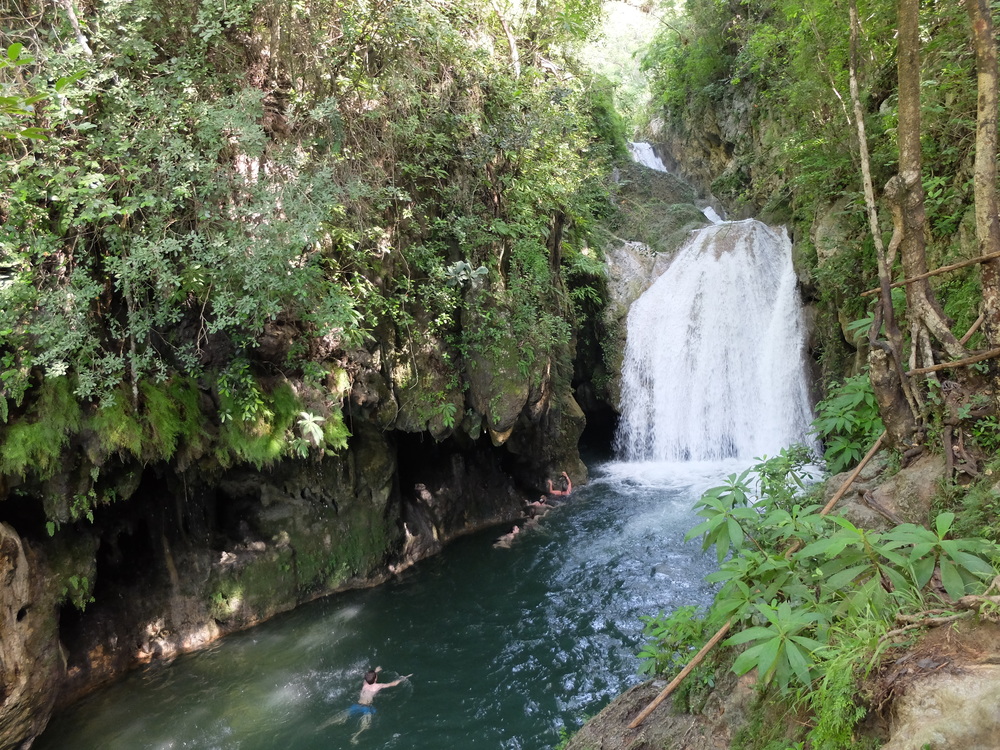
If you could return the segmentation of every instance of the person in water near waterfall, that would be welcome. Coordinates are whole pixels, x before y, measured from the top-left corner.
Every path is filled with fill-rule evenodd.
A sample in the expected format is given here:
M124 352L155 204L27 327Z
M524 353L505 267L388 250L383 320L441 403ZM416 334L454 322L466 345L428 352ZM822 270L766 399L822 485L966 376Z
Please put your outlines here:
M378 692L386 688L397 686L413 675L406 675L388 683L377 683L377 676L383 669L379 666L374 669L367 671L364 677L357 702L320 727L320 730L332 723L342 724L355 715L361 717L359 730L351 737L351 744L357 744L359 735L370 727L375 711L373 704L374 699Z
M564 471L560 474L565 480L565 489L561 490L555 489L551 479L547 479L548 493L551 496L567 496L571 494L572 490L572 483L567 473Z
M512 530L512 531L502 536L494 542L494 547L499 548L510 548L511 545L515 538L520 532L519 526L515 525Z
M548 494L542 496L536 501L526 503L525 510L529 518L529 523L534 522L556 506L550 501L552 496L566 496L570 494L572 490L572 483L565 470L561 475L565 480L565 489L561 490L554 488L551 478L547 480Z

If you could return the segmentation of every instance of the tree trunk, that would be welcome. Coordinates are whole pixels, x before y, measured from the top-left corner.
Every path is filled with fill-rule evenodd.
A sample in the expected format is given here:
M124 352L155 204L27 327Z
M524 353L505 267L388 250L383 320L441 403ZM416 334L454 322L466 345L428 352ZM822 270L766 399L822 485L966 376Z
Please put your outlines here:
M877 260L880 286L880 295L869 332L869 357L870 379L880 406L890 441L896 445L904 445L911 442L920 408L916 393L903 373L903 337L895 318L891 296L891 274L892 262L882 241L872 181L863 109L861 104L858 80L858 40L861 32L856 0L850 0L850 44L849 67L850 93L857 132L865 202ZM879 340L884 325L886 341ZM892 414L886 412L891 409L899 411Z
M916 435L919 429L919 425L904 396L904 384L897 368L890 360L891 355L885 342L879 342L869 351L870 379L879 408L879 412L885 426L887 436L898 446L910 446L915 442L920 443L922 438Z
M919 0L898 0L898 89L899 93L898 136L900 153L899 173L886 184L885 194L893 210L894 229L898 236L901 263L905 279L916 277L927 272L924 228L925 224L924 195L921 176L920 111L920 83ZM951 357L958 360L966 351L951 331L933 293L927 278L907 285L907 315L912 339L911 368L934 365L931 347L931 335L941 343Z
M997 176L998 78L997 52L990 7L988 0L965 0L970 20L976 56L978 94L976 149L974 175L976 230L980 256L1000 251L1000 219L996 186ZM992 348L1000 346L1000 260L991 260L981 265L981 277L984 319L984 332Z

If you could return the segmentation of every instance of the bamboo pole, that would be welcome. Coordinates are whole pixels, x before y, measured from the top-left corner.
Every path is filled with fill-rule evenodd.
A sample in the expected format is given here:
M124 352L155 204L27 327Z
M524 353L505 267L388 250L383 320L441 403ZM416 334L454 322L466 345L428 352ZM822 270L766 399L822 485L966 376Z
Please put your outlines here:
M962 359L911 370L906 373L909 376L918 375L955 367L959 367L990 359L1000 357L1000 348L996 348Z
M904 280L892 283L889 288L898 288L943 273L950 271L1000 258L1000 252L996 252L958 262L929 271ZM873 295L879 293L880 289L876 288L867 290L859 295L864 297Z
M732 620L728 620L712 637L680 672L640 713L628 726L629 730L634 730L670 695L727 633L732 625ZM828 514L853 483L864 467L871 459L880 447L887 434L884 430L872 447L819 514L824 516ZM793 545L786 555L794 551L797 545Z

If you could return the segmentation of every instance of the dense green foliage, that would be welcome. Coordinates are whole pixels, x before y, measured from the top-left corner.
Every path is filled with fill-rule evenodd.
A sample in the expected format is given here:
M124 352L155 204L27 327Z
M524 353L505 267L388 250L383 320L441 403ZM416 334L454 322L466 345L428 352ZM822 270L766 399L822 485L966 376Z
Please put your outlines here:
M650 671L673 670L730 618L735 628L719 661L741 674L756 670L765 698L734 742L734 748L857 748L855 729L870 707L863 689L884 655L902 645L896 615L955 610L958 597L981 592L996 574L999 507L995 476L999 436L994 362L977 369L957 368L916 380L924 451L948 451L948 471L927 526L904 524L884 532L861 529L842 518L820 517L818 503L798 474L806 457L789 451L705 494L697 509L703 520L690 534L716 550L721 569L710 577L721 586L712 608L701 616L688 610L647 618L646 666ZM655 96L650 118L661 118L670 141L714 153L711 191L730 208L790 225L804 288L816 308L816 339L825 396L818 404L814 430L824 444L827 469L835 473L853 467L884 429L864 363L874 298L861 293L877 285L875 246L865 215L858 138L848 79L849 4L827 0L690 0L663 3L668 18L644 59ZM928 269L978 255L973 214L973 163L976 129L976 69L968 19L963 3L920 3L921 133ZM896 4L858 0L861 31L857 74L883 245L890 244L890 208L881 199L884 185L898 169L898 128ZM957 338L970 329L983 307L977 267L932 277L931 286ZM909 337L905 291L897 288L890 298L906 344ZM969 349L984 349L982 333L968 339ZM903 463L901 451L890 458L891 466ZM897 257L893 280L902 276Z
M820 506L808 492L803 471L810 456L797 448L765 461L705 493L697 507L704 521L688 532L687 538L702 537L705 548L716 547L721 568L708 579L722 584L710 609L698 620L690 609L680 609L668 618L650 618L647 633L651 638L643 654L656 670L686 659L708 634L730 619L735 629L724 645L735 647L731 668L739 675L757 669L761 687L795 695L795 702L813 713L808 735L813 747L851 748L851 729L866 711L854 680L869 672L893 642L888 636L898 614L951 608L960 596L984 591L996 574L997 546L982 539L951 537L955 513L939 513L930 529L905 523L883 533L858 528L842 517L820 515Z
M363 345L390 351L400 389L422 384L409 357L431 343L451 353L449 390L462 391L462 356L494 356L513 339L524 345L501 353L524 372L538 373L543 361L565 356L574 308L555 282L564 257L575 263L596 213L605 210L600 179L608 158L621 150L621 129L603 87L576 73L570 51L598 23L600 2L573 0L528 13L471 0L455 3L309 0L288 6L256 0L180 2L97 0L79 5L80 29L50 3L21 3L19 23L5 29L0 130L10 137L0 153L0 407L3 472L48 472L59 450L83 423L43 394L70 392L90 425L105 439L104 454L169 459L186 440L203 440L200 422L220 425L217 458L264 464L278 457L344 446L347 435L340 407L351 383L328 384L349 352ZM169 401L193 382L213 399ZM426 396L436 409L454 409L437 390ZM504 24L518 44L516 65Z
M857 464L882 432L884 428L878 412L878 406L867 374L859 374L831 387L829 396L816 405L817 416L813 423L813 427L825 446L824 458L831 473L837 473Z

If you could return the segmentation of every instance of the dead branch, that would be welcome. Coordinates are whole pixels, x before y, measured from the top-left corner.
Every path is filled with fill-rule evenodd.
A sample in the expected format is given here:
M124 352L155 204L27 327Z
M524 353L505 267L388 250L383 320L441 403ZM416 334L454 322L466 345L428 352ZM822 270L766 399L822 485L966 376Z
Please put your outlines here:
M1000 357L1000 348L996 348L968 357L950 362L936 364L931 366L909 370L906 374L909 376L919 375L951 368L964 366L986 360Z
M688 664L634 720L628 725L628 729L635 729L661 704L727 633L731 626L732 620L726 622L702 648Z
M996 252L941 267L891 284L890 288L898 288L931 277L950 271L1000 258L1000 252ZM860 296L871 296L879 293L880 289L876 288L863 291Z
M955 613L947 609L929 609L916 614L906 614L901 612L897 614L895 618L897 622L904 623L910 623L921 622L929 616L942 615L950 615Z
M880 643L907 633L916 630L926 627L937 627L942 625L949 624L972 615L972 611L965 611L954 615L939 617L926 617L899 628L887 632L879 639ZM897 615L898 620L901 615Z
M853 483L866 465L880 448L886 436L886 432L883 431L855 469L851 473L838 491L821 511L819 515L824 516L828 514Z
M1000 607L1000 595L990 595L989 592L995 588L1000 589L1000 577L996 577L983 595L968 595L958 598L953 607L963 611L951 614L945 614L950 610L933 609L910 615L901 612L896 615L897 622L908 623L903 627L889 631L880 638L880 642L884 642L889 639L923 627L936 627L954 622L968 617L979 612L984 605L995 607Z
M881 515L895 525L899 525L904 522L894 513L886 508L875 500L872 490L868 490L861 495L863 503L873 510Z
M1000 606L1000 596L996 595L969 595L961 597L956 603L956 606L961 609L973 610L978 611L984 604L988 604L996 606Z
M968 341L981 326L985 320L985 313L981 313L979 316L966 333L959 341L960 344L965 345Z

